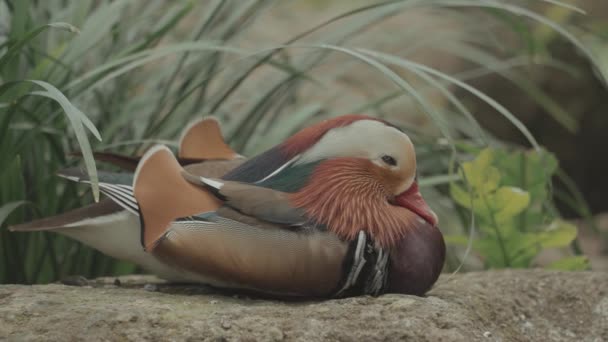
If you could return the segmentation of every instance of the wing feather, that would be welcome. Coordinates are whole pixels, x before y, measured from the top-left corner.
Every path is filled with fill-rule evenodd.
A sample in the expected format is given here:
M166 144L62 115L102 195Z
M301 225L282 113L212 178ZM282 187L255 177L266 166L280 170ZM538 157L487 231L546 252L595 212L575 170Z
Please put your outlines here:
M228 144L224 140L219 123L214 117L208 117L201 120L194 121L185 128L179 142L179 158L194 159L216 159L231 160L237 158L242 158L239 154L232 150Z
M192 175L186 172L181 172L185 179L194 184L199 185L211 191L216 197L224 202L224 204L233 208L244 214L249 215L267 221L275 223L293 225L302 225L308 221L303 210L292 205L288 193L246 183L214 179Z

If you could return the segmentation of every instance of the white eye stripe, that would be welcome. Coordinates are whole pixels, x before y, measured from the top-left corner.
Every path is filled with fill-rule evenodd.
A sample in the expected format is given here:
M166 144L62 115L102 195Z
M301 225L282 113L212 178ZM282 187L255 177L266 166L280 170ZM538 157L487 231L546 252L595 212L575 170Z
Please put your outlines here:
M407 135L394 127L388 126L381 122L373 120L360 120L347 126L333 129L326 133L323 138L303 154L296 164L300 164L317 161L323 159L335 157L359 157L382 161L382 156L387 155L394 159L397 165L404 165L410 162L415 162L415 157L413 151L412 143Z

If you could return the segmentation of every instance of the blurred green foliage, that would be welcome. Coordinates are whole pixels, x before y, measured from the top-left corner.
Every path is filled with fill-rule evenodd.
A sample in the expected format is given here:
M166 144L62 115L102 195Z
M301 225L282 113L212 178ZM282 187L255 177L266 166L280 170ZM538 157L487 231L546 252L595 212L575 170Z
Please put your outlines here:
M461 88L485 102L512 123L538 148L534 137L509 110L466 82L494 72L517 84L528 95L544 105L567 126L570 122L566 114L514 68L531 63L530 50L524 49L505 53L501 40L491 31L495 26L518 33L529 46L537 43L522 18L546 25L590 56L590 52L561 26L518 4L503 1L443 0L373 2L350 9L315 26L309 26L279 44L249 48L245 38L278 2L270 0L235 1L95 0L66 1L0 0L0 229L0 283L45 283L73 273L89 277L137 272L134 265L113 260L67 238L47 232L12 234L5 229L9 225L55 214L83 205L99 195L95 185L87 190L53 176L56 171L79 163L66 157L72 151L82 151L87 172L95 180L97 171L91 150L108 150L128 154L139 153L155 142L175 146L175 138L188 121L210 114L222 121L227 138L234 148L248 156L280 141L302 127L320 119L350 112L361 112L386 117L385 105L401 100L409 113L418 107L434 125L433 131L414 123L420 121L419 117L399 121L417 145L420 183L435 209L450 196L441 188L459 176L449 173L455 154L456 138L478 146L498 143L476 122L462 98L453 95L454 88ZM460 24L464 35L456 37L453 26L435 28L430 38L428 23L414 21L406 32L374 34L369 41L385 40L402 49L392 53L349 46L349 42L369 31L375 25L401 13L427 10L440 12L442 17ZM331 108L335 99L349 98L354 89L335 86L358 75L363 66L390 84L377 94L357 101L347 101L347 107ZM415 60L412 56L425 48L472 64L465 70L454 75ZM534 62L563 67L551 58L535 56ZM342 56L328 71L320 68L338 54ZM535 217L531 208L524 221L530 228ZM525 184L512 184L528 191L531 197L538 195ZM367 74L357 81L369 89ZM311 89L324 97L304 97ZM509 174L500 174L500 181L511 182ZM447 230L461 229L456 223ZM437 93L444 101L436 101ZM553 0L555 6L565 6Z
M486 267L493 268L516 267L530 267L535 257L545 249L569 246L576 239L577 229L573 224L563 221L550 205L549 187L553 176L557 170L558 162L552 154L543 150L521 151L511 151L487 148L479 152L475 159L462 164L461 173L463 180L462 184L455 182L450 185L450 193L456 203L475 216L475 227L479 229L479 235L473 242L473 250L480 255ZM575 256L557 261L551 267L571 270L589 268L588 261L584 256ZM446 237L446 241L463 245L468 244L468 235L452 235Z

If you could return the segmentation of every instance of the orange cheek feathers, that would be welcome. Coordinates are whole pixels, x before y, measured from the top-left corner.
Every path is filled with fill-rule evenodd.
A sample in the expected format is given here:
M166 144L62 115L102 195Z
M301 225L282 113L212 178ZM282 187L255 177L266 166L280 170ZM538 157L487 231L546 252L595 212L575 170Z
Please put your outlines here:
M406 234L408 229L418 219L417 215L403 208L391 205L388 201L389 196L385 185L378 181L379 168L367 160L355 158L336 158L322 163L316 168L307 184L299 191L290 195L290 200L295 207L303 208L311 219L318 223L326 225L328 229L344 240L353 240L361 230L368 232L377 243L384 247L389 247ZM383 175L389 182L399 182L398 178L392 179L389 174Z

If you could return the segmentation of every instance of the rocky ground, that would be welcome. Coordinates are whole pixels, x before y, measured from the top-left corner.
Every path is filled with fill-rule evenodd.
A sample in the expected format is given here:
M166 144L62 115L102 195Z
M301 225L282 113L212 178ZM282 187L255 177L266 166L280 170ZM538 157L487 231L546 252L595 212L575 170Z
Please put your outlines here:
M220 293L208 288L168 285L145 275L76 282L76 287L56 284L31 286L17 285L0 285L0 340L15 341L70 341L75 340L144 341L426 341L608 341L608 272L553 272L541 270L512 271L470 273L441 278L436 287L424 298L393 294L377 297L360 297L325 301L287 302Z

